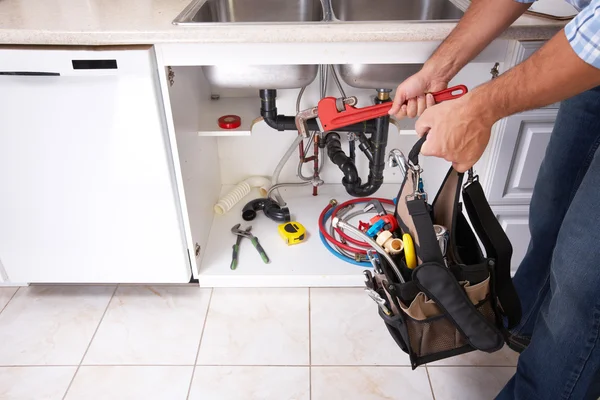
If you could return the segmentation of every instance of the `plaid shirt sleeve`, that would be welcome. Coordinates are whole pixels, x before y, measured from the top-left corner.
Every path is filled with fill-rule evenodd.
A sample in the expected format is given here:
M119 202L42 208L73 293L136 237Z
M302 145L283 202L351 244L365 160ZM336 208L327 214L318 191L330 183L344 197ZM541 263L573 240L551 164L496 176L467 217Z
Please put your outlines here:
M578 15L565 26L565 33L568 40L573 49L579 57L587 63L595 67L600 69L600 0L592 0ZM520 3L533 3L537 0L514 0ZM578 1L568 1L572 4Z
M584 8L576 17L565 26L565 33L568 40L574 50L582 60L591 65L600 69L600 0L592 0L589 5Z

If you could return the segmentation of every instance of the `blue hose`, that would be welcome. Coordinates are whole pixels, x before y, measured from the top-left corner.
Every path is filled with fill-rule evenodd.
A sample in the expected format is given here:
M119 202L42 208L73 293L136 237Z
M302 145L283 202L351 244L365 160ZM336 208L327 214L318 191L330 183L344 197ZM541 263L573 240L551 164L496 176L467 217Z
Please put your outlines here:
M371 263L367 262L359 262L355 260L349 258L335 251L329 243L325 238L321 231L319 231L319 235L323 244L333 255L342 260L349 263L357 266L364 267L372 268ZM331 216L333 214L334 208L331 208L324 216L324 220L323 222L325 226L325 223Z

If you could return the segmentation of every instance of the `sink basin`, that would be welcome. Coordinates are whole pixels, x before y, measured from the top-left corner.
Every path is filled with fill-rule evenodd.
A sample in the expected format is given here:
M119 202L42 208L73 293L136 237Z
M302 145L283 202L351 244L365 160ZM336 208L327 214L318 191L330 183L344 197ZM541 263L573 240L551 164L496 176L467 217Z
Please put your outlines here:
M463 12L448 0L379 0L375 1L367 0L331 0L331 5L335 18L341 21L425 21L448 20L457 20L462 17Z
M194 0L172 23L179 25L193 24L194 25L212 23L272 23L317 22L323 20L323 8L320 0Z
M285 89L300 88L308 85L313 82L317 75L318 71L318 65L220 65L216 66L203 66L203 71L206 78L210 83L213 88L256 89Z
M252 24L269 23L277 24L296 23L339 23L357 21L423 21L432 22L446 20L458 20L464 13L448 0L322 0L251 0L193 0L172 23L179 25L194 25ZM308 85L317 77L318 65L278 65L270 66L229 65L203 66L204 74L213 87L229 88L279 89L298 88ZM421 68L420 64L385 65L367 64L350 64L336 66L340 78L348 85L358 88L383 89L394 89L398 84Z
M394 89L404 80L420 70L423 64L343 64L334 66L341 80L351 87L369 89Z
M188 25L221 24L233 23L237 24L319 22L323 20L323 8L320 0L194 0L172 23L179 25ZM318 65L275 65L269 66L236 64L232 65L206 66L202 67L206 78L213 88L258 89L283 89L298 88L308 85L317 77Z

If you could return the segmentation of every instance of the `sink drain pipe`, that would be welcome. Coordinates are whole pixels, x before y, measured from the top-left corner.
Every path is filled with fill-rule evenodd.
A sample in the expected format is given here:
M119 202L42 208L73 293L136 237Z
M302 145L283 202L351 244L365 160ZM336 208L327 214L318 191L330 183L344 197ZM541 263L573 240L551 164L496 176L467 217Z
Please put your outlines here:
M295 116L277 115L276 99L277 95L277 91L273 89L260 89L259 94L261 101L261 106L260 113L266 124L270 127L279 131L297 131L295 120ZM377 121L374 119L340 128L341 131L350 132L359 132L374 133L377 128ZM309 131L321 131L316 119L311 119L307 121Z
M375 132L373 132L370 139L365 138L361 141L364 146L359 147L365 154L369 160L369 173L367 182L363 185L357 170L354 160L347 156L341 147L340 136L334 132L328 133L324 141L328 156L332 162L338 166L344 175L342 182L348 194L357 197L364 197L369 196L376 192L381 186L383 182L383 175L386 163L386 150L390 119L389 115L375 119ZM389 92L380 91L380 94L376 100L376 104L380 104L389 100Z

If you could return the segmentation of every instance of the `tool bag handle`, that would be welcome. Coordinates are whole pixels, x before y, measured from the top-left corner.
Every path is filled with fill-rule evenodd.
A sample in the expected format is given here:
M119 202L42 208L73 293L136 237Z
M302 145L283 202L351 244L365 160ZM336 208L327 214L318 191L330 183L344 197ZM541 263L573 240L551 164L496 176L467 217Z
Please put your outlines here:
M425 133L413 146L409 153L408 160L414 165L419 165L419 161L418 157L421 150L423 144L424 144L427 137L428 133Z

